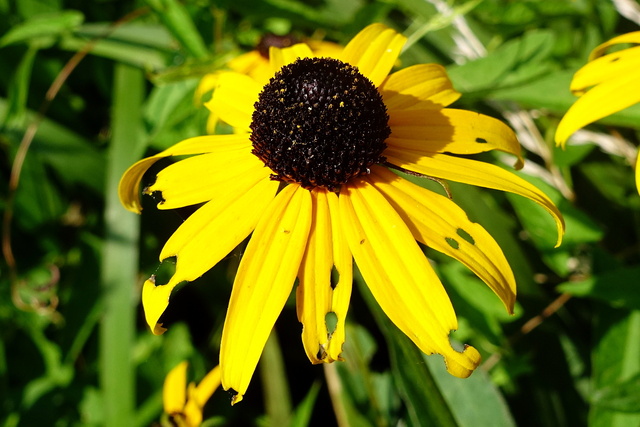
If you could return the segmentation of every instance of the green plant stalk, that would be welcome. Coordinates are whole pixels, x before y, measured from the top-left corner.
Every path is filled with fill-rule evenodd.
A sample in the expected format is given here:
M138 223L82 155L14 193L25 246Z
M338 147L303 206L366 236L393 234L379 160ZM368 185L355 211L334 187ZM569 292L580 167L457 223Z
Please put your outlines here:
M259 370L263 385L264 391L264 398L266 410L269 420L269 425L289 425L292 412L292 408L290 392L288 385L281 348L274 328L271 333L263 351L260 361Z
M121 175L136 159L137 150L132 149L140 138L142 118L141 106L144 94L144 76L141 70L122 64L116 64L114 76L114 96L112 115L112 139L108 154L105 197L105 238L102 257L101 271L104 311L100 327L100 379L104 405L105 427L119 427L134 424L135 376L132 353L135 334L135 306L134 289L138 267L138 252L139 220L137 216L125 210L118 200L118 183Z

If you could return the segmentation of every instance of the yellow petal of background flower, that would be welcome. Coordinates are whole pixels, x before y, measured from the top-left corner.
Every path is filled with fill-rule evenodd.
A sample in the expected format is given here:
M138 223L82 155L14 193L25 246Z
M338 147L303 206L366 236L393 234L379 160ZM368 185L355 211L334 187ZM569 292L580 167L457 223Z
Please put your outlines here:
M275 322L291 292L301 261L309 234L311 219L311 196L309 191L293 184L285 187L267 208L258 224L241 260L233 287L222 336L220 362L222 373L222 383L225 390L232 389L237 393L232 400L232 404L239 402L246 391L267 339Z
M158 209L172 209L204 202L215 199L219 194L227 194L232 187L241 188L249 187L258 181L269 176L270 172L258 158L250 153L251 145L247 139L247 145L240 149L229 151L204 154L184 159L165 168L157 174L156 182L144 191L149 194L156 192L162 192L162 199L158 204Z
M314 56L309 46L303 43L299 43L289 47L284 48L270 47L269 54L271 69L274 74L284 66L293 63L298 59L312 57Z
M416 239L426 245L458 260L467 266L493 290L503 302L508 312L512 314L516 296L516 285L513 273L500 247L487 231L479 224L471 222L464 211L448 198L413 184L383 167L373 167L370 179L372 185L382 193L407 225Z
M161 260L173 255L177 256L176 271L167 284L157 286L153 277L145 282L143 287L142 298L146 321L155 335L161 334L166 330L158 320L169 304L169 299L173 288L183 281L193 281L216 264L243 240L254 228L264 210L273 198L278 186L277 182L265 179L244 193L230 193L227 198L211 201L192 214L178 229L166 243L160 255Z
M557 144L564 145L567 139L577 130L600 119L640 102L640 90L629 90L640 85L640 78L636 72L625 75L621 75L614 79L602 83L590 89L571 106L560 122L556 131L555 139Z
M168 414L177 413L182 413L186 399L186 394L187 382L186 378L188 362L184 361L173 367L166 377L163 386L163 393L162 391L164 412Z
M636 185L639 195L640 193L640 149L638 149L636 161L635 172Z
M373 24L368 26L357 34L346 46L342 56L342 60L352 65L357 66L360 72L366 77L371 80L376 87L380 86L394 65L407 38L382 24Z
M246 75L230 71L228 72L220 72L218 78L218 85L214 92L211 100L204 104L210 111L218 115L220 119L235 128L248 131L250 125L255 102L258 100L258 96L262 89L262 86L252 78Z
M391 129L391 136L385 141L391 149L408 150L428 154L436 152L447 152L457 154L472 154L494 150L499 150L518 156L518 166L521 166L522 159L520 145L514 132L507 125L496 119L470 111L453 109L444 109L440 110L421 110L389 111L389 125Z
M640 43L640 31L636 32L632 32L621 35L613 38L601 44L594 49L590 54L589 61L591 61L600 56L611 46L616 44L627 43Z
M420 153L388 148L384 153L389 163L425 175L508 192L521 195L537 203L551 214L556 223L558 236L556 247L560 245L565 227L563 217L550 199L539 189L516 175L497 166L479 161L455 157L444 154L434 154L427 156Z
M234 71L239 73L248 75L261 85L263 86L268 82L269 78L273 76L273 72L268 59L263 56L258 50L253 50L230 60L227 65Z
M480 354L472 347L467 347L461 354L451 347L448 336L450 331L457 329L457 320L448 296L438 278L404 222L383 196L366 180L342 186L340 197L340 210L344 232L356 262L373 295L383 310L398 328L402 331L426 354L438 353L444 356L448 372L459 377L468 377L480 363Z
M453 88L453 86L443 66L436 64L420 64L403 69L392 74L381 84L380 90L388 111L412 109L439 109L447 106L456 101L462 95Z
M616 80L621 76L630 74L638 76L638 81L640 81L637 71L640 66L640 46L637 47L618 51L596 59L588 63L577 71L571 82L570 90L578 95L582 94L585 90L592 86L611 80Z
M299 284L296 291L296 296L298 319L303 325L302 338L304 347L308 357L312 363L331 362L339 360L345 336L345 322L351 291L352 273L351 256L337 222L338 218L336 207L338 202L336 194L325 190L317 189L311 192L313 204L311 230L299 274ZM326 321L327 313L332 313L338 319L334 330L329 331ZM340 278L333 288L331 276L334 263ZM328 199L332 199L331 205Z
M191 387L189 398L185 406L184 411L187 421L190 426L201 426L203 415L203 409L206 403L211 396L220 385L220 367L218 365L208 373L198 385L197 387Z
M246 135L242 136L234 135L211 135L191 138L180 142L156 155L141 160L137 162L125 171L119 183L119 197L121 202L126 209L136 213L140 213L142 209L140 202L140 182L145 172L158 160L165 157L180 155L189 155L228 150L239 145L242 146L248 141Z
M195 91L194 98L197 105L200 105L202 101L202 97L207 93L213 91L216 86L217 88L219 77L219 73L212 73L210 74L206 74L200 81Z

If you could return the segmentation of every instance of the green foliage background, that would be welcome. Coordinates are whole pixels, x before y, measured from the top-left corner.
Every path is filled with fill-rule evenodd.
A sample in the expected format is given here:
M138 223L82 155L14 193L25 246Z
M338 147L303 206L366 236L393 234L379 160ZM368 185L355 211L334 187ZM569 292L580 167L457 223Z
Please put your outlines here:
M195 381L216 364L222 323L241 247L196 282L178 290L165 317L170 331L158 338L147 330L139 302L141 282L151 274L168 274L172 264L158 265L159 248L190 211L157 212L150 199L141 218L123 210L115 192L120 174L137 159L204 132L207 111L194 102L194 90L202 74L220 68L232 56L251 49L264 32L321 38L344 43L370 22L382 22L409 36L410 45L401 57L402 65L431 61L445 65L463 98L454 105L502 118L520 118L519 134L533 168L518 172L550 194L565 216L568 230L562 247L553 250L555 228L551 219L527 199L452 183L453 199L491 232L503 248L519 283L517 314L508 317L498 299L460 264L427 249L454 303L461 324L452 339L474 345L483 354L484 364L466 381L447 375L440 356L425 357L386 319L360 279L350 309L345 362L325 367L310 365L301 346L293 299L284 310L244 402L231 409L227 393L218 390L204 410L208 425L495 426L638 426L640 422L640 203L631 166L640 126L638 105L595 124L585 142L560 151L552 145L558 120L576 98L567 89L573 73L586 62L590 49L615 35L639 29L637 24L621 16L612 2L593 0L491 0L463 2L408 0L186 0L106 1L40 0L0 0L0 178L4 259L0 267L0 426L147 426L159 421L162 412L161 391L164 375L181 360L188 358ZM602 137L615 143L613 152L595 144ZM459 48L473 38L480 42L464 54Z

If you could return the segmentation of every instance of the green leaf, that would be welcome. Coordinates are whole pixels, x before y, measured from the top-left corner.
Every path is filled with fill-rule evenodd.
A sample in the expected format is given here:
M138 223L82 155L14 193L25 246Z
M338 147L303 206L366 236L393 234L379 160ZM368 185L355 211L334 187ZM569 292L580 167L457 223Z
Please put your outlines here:
M495 427L515 427L515 423L508 406L500 391L492 382L488 374L481 369L477 369L469 378L464 379L453 377L443 367L441 361L434 357L424 356L424 360L428 365L437 385L452 411L455 419L460 427L490 426Z
M110 59L140 68L146 70L155 70L164 68L168 62L169 58L169 54L158 49L142 45L136 45L116 40L106 39L95 40L89 54ZM60 48L65 50L76 51L80 51L85 50L89 42L84 38L72 36L66 36L60 42Z
M626 380L615 383L597 390L591 395L591 403L596 406L599 406L604 408L621 412L640 413L640 373Z
M613 307L640 310L640 294L638 291L638 278L640 278L640 267L633 267L631 268L623 268L613 271L592 276L582 281L576 282L567 282L560 284L557 288L559 292L565 292L576 296L592 298L607 302Z
M580 244L598 242L602 239L604 233L600 227L583 212L574 207L563 198L558 191L539 178L530 176L522 173L517 174L530 182L547 194L560 210L565 220L566 230L561 247ZM540 206L521 196L507 193L507 197L513 206L528 236L537 247L543 250L553 250L557 239L557 233L555 223L549 214Z
M20 43L31 42L39 43L43 48L54 42L55 38L76 28L83 22L84 16L81 12L73 10L68 10L60 13L46 14L38 15L10 29L0 40L0 48L8 45Z
M553 32L548 31L530 31L521 38L509 41L495 51L490 53L486 57L465 63L465 64L448 67L448 73L456 89L464 93L484 91L493 91L505 87L516 86L550 72L550 64L544 61L550 56L554 40Z
M33 67L38 49L30 46L23 56L11 79L8 92L8 107L4 114L0 114L2 118L3 126L10 128L15 128L24 127L26 123L27 113L27 103Z
M629 311L603 306L598 306L595 312L595 328L592 339L595 344L592 353L592 386L594 390L599 390L609 387L613 384L631 381L640 374L640 311ZM625 427L640 424L640 412L630 413L595 405L591 409L589 415L589 427Z
M523 312L519 304L515 306L516 315L512 316L508 314L499 298L479 279L474 275L463 265L455 260L440 266L438 270L446 280L447 290L459 315L468 321L470 328L480 334L495 346L502 346L507 343L503 333L501 324L517 320ZM466 340L464 332L465 327L462 323L455 337L460 340Z
M542 108L562 116L578 98L571 93L569 89L571 81L577 69L547 72L542 74L534 80L510 87L501 87L491 93L491 99L515 101L528 108ZM640 129L640 103L602 119L598 123L602 124L629 127L636 129Z
M192 56L196 58L205 58L208 54L208 50L192 19L183 5L175 0L146 0L146 2L158 16L169 31L186 51Z
M315 381L301 403L296 408L293 413L289 426L292 427L304 427L309 425L313 413L313 409L319 393L321 382Z

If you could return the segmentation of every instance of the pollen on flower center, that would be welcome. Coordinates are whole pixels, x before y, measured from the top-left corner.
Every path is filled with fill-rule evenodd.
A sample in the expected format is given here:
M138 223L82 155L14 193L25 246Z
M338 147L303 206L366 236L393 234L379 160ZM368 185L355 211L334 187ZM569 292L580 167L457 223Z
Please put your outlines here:
M371 165L385 161L382 153L386 147L385 140L390 133L385 105L376 87L353 66L335 59L323 58L305 58L283 67L262 90L253 112L250 138L253 144L252 153L258 157L274 172L272 179L297 183L306 188L323 187L335 192L353 177L369 173Z

